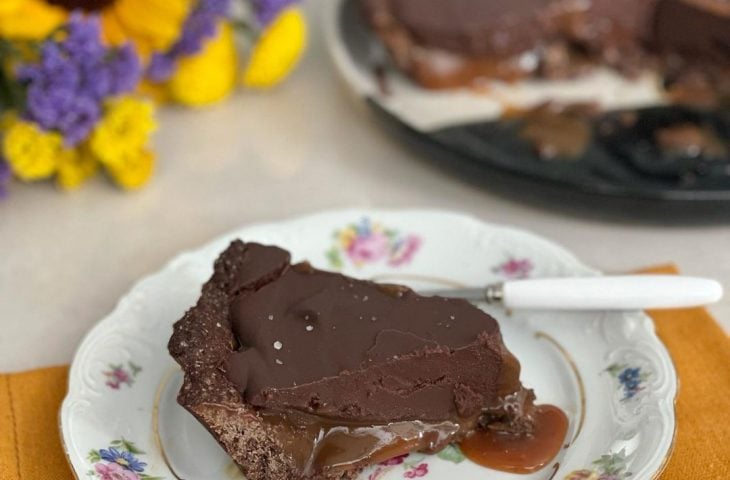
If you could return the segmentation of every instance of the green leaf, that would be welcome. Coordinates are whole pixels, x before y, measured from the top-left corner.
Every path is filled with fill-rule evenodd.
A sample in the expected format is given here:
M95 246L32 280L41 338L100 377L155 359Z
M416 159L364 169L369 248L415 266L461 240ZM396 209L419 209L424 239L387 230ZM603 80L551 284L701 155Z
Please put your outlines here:
M123 438L121 440L121 445L122 445L124 449L133 454L139 455L144 454L145 454L145 452L138 449L134 444L134 443Z
M334 268L342 268L343 264L339 251L336 247L332 247L331 249L326 252L326 256L330 264Z
M600 473L612 475L619 475L623 473L626 467L626 457L623 449L621 452L602 456L597 460L592 463L601 469Z
M604 370L606 371L613 376L616 377L628 366L624 364L613 364L608 367Z
M133 376L137 376L142 370L142 367L138 365L131 361L129 361L128 364Z
M602 455L600 458L592 462L592 463L598 467L602 470L604 470L609 467L612 463L612 455Z
M87 456L87 460L91 463L96 463L100 461L101 459L100 455L98 450L90 450Z
M163 480L163 477L152 476L142 473L143 474L138 474L139 477L146 480Z
M458 464L465 460L465 456L462 452L459 447L453 444L451 444L442 450L437 454L438 458Z

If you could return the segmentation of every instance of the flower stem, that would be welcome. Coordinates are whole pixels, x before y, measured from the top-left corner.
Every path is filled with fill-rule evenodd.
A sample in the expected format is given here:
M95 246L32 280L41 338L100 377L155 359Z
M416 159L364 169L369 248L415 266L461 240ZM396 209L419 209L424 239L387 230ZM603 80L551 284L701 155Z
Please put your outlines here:
M248 22L244 20L233 18L232 17L229 21L232 27L237 31L247 36L254 38L258 35L257 29Z

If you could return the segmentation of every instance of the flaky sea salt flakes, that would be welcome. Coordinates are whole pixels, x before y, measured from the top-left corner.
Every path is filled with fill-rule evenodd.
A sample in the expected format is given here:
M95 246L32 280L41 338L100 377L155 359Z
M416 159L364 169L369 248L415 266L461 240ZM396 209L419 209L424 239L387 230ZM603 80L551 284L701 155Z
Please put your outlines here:
M313 331L314 327L311 325L306 325L305 330L309 332Z
M281 350L283 346L283 344L279 341L278 340L273 343L273 345L274 349L279 350Z
M272 314L270 315L268 315L268 320L272 320L274 319L274 315Z
M279 365L283 365L283 361L281 361L281 360L277 358L276 360L275 358L275 363Z
M455 319L455 316L454 315L450 315L450 319L453 320Z
M369 297L367 295L363 297L363 302L368 301Z

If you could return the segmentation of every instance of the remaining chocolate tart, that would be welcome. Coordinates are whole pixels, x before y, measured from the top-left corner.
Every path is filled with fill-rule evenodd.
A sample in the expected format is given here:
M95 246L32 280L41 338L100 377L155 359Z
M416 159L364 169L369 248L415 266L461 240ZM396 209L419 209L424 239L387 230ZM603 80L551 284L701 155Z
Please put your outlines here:
M726 0L515 0L508 2L496 0L360 0L367 19L386 46L397 66L421 84L432 89L474 85L486 79L516 80L523 78L562 78L579 74L599 65L606 65L632 76L647 67L659 70L669 87L674 87L680 92L701 90L705 96L715 93L715 100L730 93L730 5Z
M308 263L291 264L289 252L276 247L234 241L215 263L213 276L203 287L199 302L176 323L168 349L186 374L178 399L212 434L250 480L307 479L352 479L367 465L412 451L435 452L481 428L518 437L531 431L534 394L520 385L520 363L505 349L497 322L492 317L463 300L420 296L404 286L382 285L312 268Z

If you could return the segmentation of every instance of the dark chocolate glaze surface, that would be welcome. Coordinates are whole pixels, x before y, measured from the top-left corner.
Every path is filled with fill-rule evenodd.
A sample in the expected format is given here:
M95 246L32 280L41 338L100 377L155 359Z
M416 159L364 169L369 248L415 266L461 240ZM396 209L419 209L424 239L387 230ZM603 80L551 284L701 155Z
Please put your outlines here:
M496 398L506 355L513 359L504 349L496 320L465 301L420 296L405 287L385 286L315 269L306 264L289 265L289 253L278 248L247 243L230 304L230 321L240 347L228 356L223 367L228 377L252 405L269 410L297 410L340 421L377 423L414 419L428 421L472 417ZM519 388L519 366L508 381Z
M379 16L381 22L386 23L386 18L405 29L418 44L474 56L514 54L547 44L555 38L564 38L583 43L586 48L604 46L608 43L617 44L648 40L651 31L653 10L658 0L597 0L577 2L573 0L514 0L507 3L497 0L363 0L367 10L375 18Z
M512 0L507 8L499 1L451 0L394 0L387 6L379 7L390 11L394 18L408 30L418 42L424 45L477 55L494 54L520 51L532 47L534 43L539 40L540 32L537 28L539 10L552 2L548 0ZM531 24L534 28L524 28ZM371 3L389 3L376 1Z

